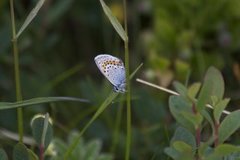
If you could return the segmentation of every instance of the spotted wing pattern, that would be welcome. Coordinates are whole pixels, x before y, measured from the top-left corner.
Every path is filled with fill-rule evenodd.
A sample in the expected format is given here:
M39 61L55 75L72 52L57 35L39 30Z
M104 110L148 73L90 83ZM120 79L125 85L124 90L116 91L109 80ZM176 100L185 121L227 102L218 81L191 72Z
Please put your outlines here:
M96 64L103 75L117 88L121 86L126 86L122 84L125 84L125 68L123 63L119 58L106 54L102 54L97 56L96 55L95 60L94 58ZM120 89L121 91L121 88Z

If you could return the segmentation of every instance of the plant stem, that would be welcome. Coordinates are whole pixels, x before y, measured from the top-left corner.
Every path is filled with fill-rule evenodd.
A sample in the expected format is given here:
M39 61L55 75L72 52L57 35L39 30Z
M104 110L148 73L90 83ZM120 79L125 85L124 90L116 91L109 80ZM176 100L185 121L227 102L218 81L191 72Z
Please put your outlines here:
M199 126L196 130L196 141L197 149L200 145L201 133L201 130Z
M126 77L126 82L127 90L126 94L127 102L127 132L126 143L126 147L125 160L129 160L130 155L131 139L131 100L130 102L131 98L130 82L129 71L129 49L128 42L129 44L128 38L124 41L125 55L125 59ZM124 27L126 34L127 35L128 35L127 14L127 1L125 0L123 0L124 18Z
M198 149L200 145L201 139L201 127L199 124L196 128L196 131L195 136L196 142L197 150L195 158L197 160L199 160L199 156ZM192 107L192 111L194 115L195 113L195 116L198 112L195 104L193 102Z
M12 43L13 47L14 61L14 65L15 79L16 95L16 99L17 101L21 101L22 99L21 89L20 80L19 58L17 42L16 33L15 22L14 7L13 0L10 0L10 12L11 16L12 34ZM22 142L23 142L23 113L22 108L18 108L17 110L18 120L18 125L19 141Z
M217 147L219 142L219 136L218 138L219 132L219 123L217 122L215 122L214 131L214 146Z
M39 147L39 153L40 151L39 156L40 158L38 159L43 160L44 160L44 145L42 143Z
M119 142L119 134L120 136L119 132L122 118L123 108L124 98L122 95L121 98L119 99L121 99L120 103L118 107L116 118L114 131L112 143L111 149L110 149L113 154L115 153L116 147Z
M197 150L196 157L195 155L196 160L200 160L199 153L199 149L198 149L200 145L201 134L201 130L199 126L196 130L196 140Z

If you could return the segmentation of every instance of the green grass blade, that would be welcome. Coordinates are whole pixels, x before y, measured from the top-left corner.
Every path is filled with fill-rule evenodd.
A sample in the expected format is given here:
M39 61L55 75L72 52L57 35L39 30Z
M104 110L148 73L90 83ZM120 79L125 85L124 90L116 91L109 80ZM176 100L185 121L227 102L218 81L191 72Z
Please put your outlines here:
M114 28L122 39L125 41L129 39L128 38L127 35L122 26L115 16L114 16L112 12L109 8L104 2L103 0L100 0L100 2L104 11L104 12L110 21Z
M21 27L18 32L16 36L17 39L20 35L26 28L31 22L35 17L42 6L44 4L45 0L39 0L37 4L36 5L29 14Z
M83 67L81 66L83 65L79 64L71 68L56 76L56 78L55 78L48 83L44 86L42 87L41 92L41 93L45 93L45 92L50 90L58 85L62 82L69 78L78 72L79 72L79 70Z
M112 91L108 97L102 104L99 108L95 113L91 119L85 126L81 131L79 135L74 142L75 143L72 143L67 151L64 156L64 160L68 160L68 158L79 142L81 138L81 137L86 130L96 119L108 106L117 96L119 93L114 92Z
M64 160L68 160L69 157L79 142L81 138L81 137L87 129L98 117L112 102L117 96L119 93L114 92L112 91L105 101L104 101L98 109L90 120L84 127L81 131L79 135L74 142L74 143L71 144L69 148L66 152L64 156ZM141 67L142 65L141 63L130 76L131 80L133 77Z
M141 63L132 73L130 76L130 79L132 79L138 71L143 65L143 63Z
M88 103L89 101L85 99L78 98L72 97L37 97L39 98L34 98L27 100L20 101L16 102L0 102L0 110L9 109L17 108L22 107L26 107L26 106L39 104L46 103L61 101L72 101Z
M124 96L121 96L120 99L121 99L118 107L114 124L114 131L113 135L112 142L110 149L112 154L116 153L115 152L116 147L119 142L120 131L120 127L122 119L123 109L124 105L123 107L124 103L123 104L124 100Z

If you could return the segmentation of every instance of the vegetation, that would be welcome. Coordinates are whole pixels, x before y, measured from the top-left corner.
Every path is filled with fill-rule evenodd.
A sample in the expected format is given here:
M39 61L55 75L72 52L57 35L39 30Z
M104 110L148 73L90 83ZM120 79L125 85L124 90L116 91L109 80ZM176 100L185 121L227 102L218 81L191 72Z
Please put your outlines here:
M240 2L236 0L210 0L206 1L188 0L179 1L151 0L132 1L124 0L83 0L79 1L67 0L49 1L45 0L27 1L1 0L0 5L0 99L0 160L59 160L63 159L106 160L118 159L149 160L167 159L186 160L203 160L240 159L239 137L237 133L240 126L239 116L240 59L239 53L240 29ZM124 60L126 73L126 93L122 94L113 91L110 83L100 73L94 62L94 57L104 53L111 54Z

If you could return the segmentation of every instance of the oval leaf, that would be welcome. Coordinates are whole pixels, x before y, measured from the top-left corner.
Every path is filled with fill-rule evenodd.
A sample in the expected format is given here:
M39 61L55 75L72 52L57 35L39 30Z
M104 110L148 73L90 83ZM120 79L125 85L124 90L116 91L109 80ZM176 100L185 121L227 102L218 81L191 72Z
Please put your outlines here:
M193 124L196 129L200 124L201 124L203 120L203 116L199 113L195 114L187 112L181 112L182 116L186 118L187 120Z
M194 128L193 124L180 113L183 112L189 112L190 114L191 110L191 104L187 103L186 100L182 99L184 98L180 96L170 96L169 101L169 107L171 112L173 116L176 120L179 123L186 128L192 132L194 132L195 129Z
M51 122L49 120L47 124L46 123L45 116L41 115L36 115L32 120L31 124L32 132L34 138L38 145L39 146L44 146L44 149L46 149L50 143L52 139L53 135L53 131Z
M196 107L197 106L198 111L202 111L207 103L209 103L211 95L211 91L213 86L213 83L210 79L209 81L209 77L205 78L204 82L199 94L197 103ZM208 76L207 74L206 76Z
M112 155L106 154L100 154L102 155L98 156L97 160L113 160L114 159Z
M187 88L182 84L178 82L174 82L173 84L176 90L181 96L186 97L187 93Z
M30 160L29 157L28 151L27 147L23 144L21 143L19 143L15 145L13 151L13 160Z
M240 126L240 119L239 121L240 114L240 110L237 110L226 116L222 123L220 124L219 131L219 142L222 143L232 135Z
M222 99L223 97L225 88L224 83L223 77L220 71L214 67L210 67L207 72L207 76L206 78L207 80L211 80L215 83L213 83L212 94L210 94L219 98L217 99Z
M196 96L200 89L201 85L201 83L195 83L191 85L188 89L188 93L187 93L189 97L193 100L194 100Z
M240 152L240 147L235 146L230 144L221 144L217 146L214 151L214 154L218 156L222 156L221 157L229 155L235 152Z
M224 83L223 78L221 74L216 68L212 67L210 67L207 71L206 76L205 74L204 82L199 95L197 105L198 110L200 111L204 108L206 104L210 102L211 96L215 96L219 99L221 99L223 98L224 90Z
M0 160L8 160L8 158L6 153L1 147L0 149Z
M164 151L167 155L173 159L176 159L180 157L180 153L177 151L175 151L177 150L172 147L168 147L164 149Z
M186 129L182 127L178 127L175 132L173 138L172 137L170 144L171 142L171 146L175 141L182 141L191 146L193 149L194 151L196 148L196 141L194 135Z
M191 146L186 143L182 141L177 141L173 143L173 146L177 151L187 153L192 153L192 149L193 150Z
M84 159L97 159L98 155L99 157L100 150L102 146L101 141L97 140L94 140L90 142L85 146L86 151Z
M28 149L29 159L32 160L39 160L39 158L37 156L32 150Z
M216 122L219 122L220 118L220 117L230 100L231 99L227 98L223 100L222 99L219 103L218 102L216 106L214 106L214 113L213 111L214 118Z

